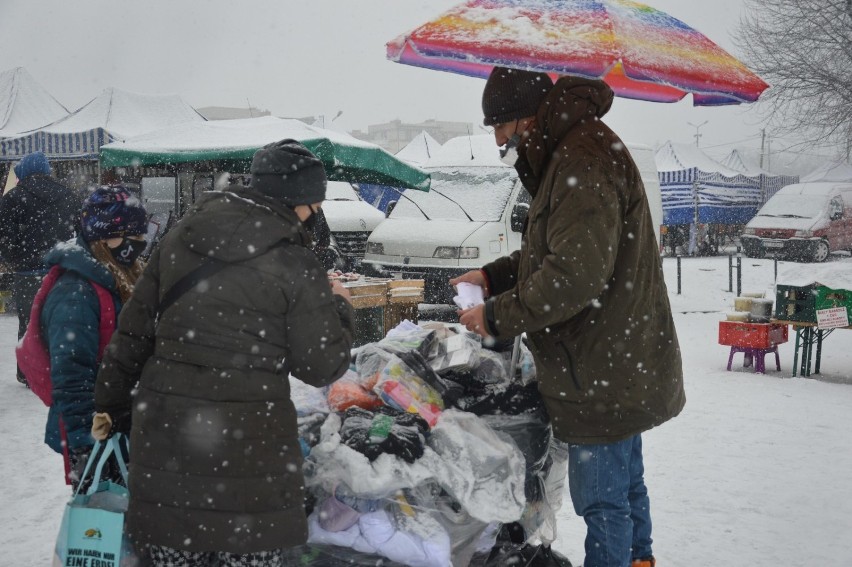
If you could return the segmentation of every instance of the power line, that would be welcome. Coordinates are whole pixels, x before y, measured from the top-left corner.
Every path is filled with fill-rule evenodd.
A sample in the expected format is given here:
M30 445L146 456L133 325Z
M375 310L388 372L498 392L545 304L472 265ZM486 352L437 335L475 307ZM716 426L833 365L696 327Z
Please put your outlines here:
M709 149L733 145L741 143L758 139L761 135L754 135L754 136L736 141L729 142L708 146L704 146L703 149Z

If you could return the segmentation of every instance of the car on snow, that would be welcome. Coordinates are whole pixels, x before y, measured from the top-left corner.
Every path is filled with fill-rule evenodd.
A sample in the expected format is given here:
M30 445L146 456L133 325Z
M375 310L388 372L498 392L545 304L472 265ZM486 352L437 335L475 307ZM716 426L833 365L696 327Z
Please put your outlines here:
M754 218L746 224L740 239L744 253L750 257L778 256L795 261L820 262L827 260L832 252L842 250L852 251L852 183L816 182L789 185L782 188L765 203Z

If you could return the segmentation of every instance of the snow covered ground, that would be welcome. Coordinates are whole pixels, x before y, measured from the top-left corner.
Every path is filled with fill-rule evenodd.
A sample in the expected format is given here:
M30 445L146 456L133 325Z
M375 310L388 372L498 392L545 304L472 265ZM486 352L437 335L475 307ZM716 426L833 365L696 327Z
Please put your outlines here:
M852 331L839 330L825 341L821 375L814 379L790 378L793 354L792 341L781 347L782 371L761 376L741 367L741 354L735 361L734 372L725 371L728 349L717 344L717 323L733 306L733 295L728 290L727 258L683 259L683 294L676 295L675 259L666 259L664 264L684 358L687 405L681 416L644 436L647 484L651 493L656 555L659 565L682 567L697 565L771 566L844 565L852 556L852 350ZM42 443L46 407L14 380L14 353L16 318L0 315L0 475L5 485L0 492L0 566L47 566L69 489L63 484L61 459ZM582 559L583 524L566 501L559 517L560 536L554 546L578 564ZM743 291L763 291L773 286L773 261L743 259ZM848 267L852 258L840 258L827 266Z

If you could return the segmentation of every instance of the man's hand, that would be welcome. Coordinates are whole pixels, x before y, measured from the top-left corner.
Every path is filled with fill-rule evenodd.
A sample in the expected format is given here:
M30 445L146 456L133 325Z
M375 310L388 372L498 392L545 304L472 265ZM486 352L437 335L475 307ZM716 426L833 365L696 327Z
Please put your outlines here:
M468 283L482 287L484 290L487 289L487 283L483 275L481 270L471 270L458 277L449 280L449 284L453 286L463 282Z
M459 318L459 322L469 331L477 334L485 338L491 338L487 331L485 321L484 305L479 305L469 309L457 311Z
M335 280L331 282L332 293L341 297L345 299L346 301L351 303L351 295L347 288L339 281Z

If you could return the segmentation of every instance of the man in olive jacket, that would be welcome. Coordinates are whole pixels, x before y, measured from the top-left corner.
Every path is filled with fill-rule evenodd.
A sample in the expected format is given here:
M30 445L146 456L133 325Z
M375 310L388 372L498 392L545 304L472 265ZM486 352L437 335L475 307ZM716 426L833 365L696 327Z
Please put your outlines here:
M195 565L281 565L288 549L307 541L301 456L295 408L290 398L289 373L314 386L324 386L342 375L349 366L354 318L345 287L330 284L326 273L309 247L311 222L325 197L326 177L321 162L300 143L287 139L259 150L253 158L251 187L230 186L227 190L205 193L190 213L160 242L121 316L98 375L95 393L96 416L92 435L102 439L115 430L127 429L132 409L128 527L131 537L156 565L188 564ZM201 280L189 276L203 264ZM176 299L170 289L185 288Z
M549 413L555 437L567 445L569 460L569 487L575 511L584 517L587 527L585 566L653 566L649 502L643 478L641 433L676 416L684 406L681 359L648 203L638 169L622 141L600 119L610 108L614 93L603 81L564 76L554 84L547 75L495 67L482 94L485 124L494 126L497 145L517 151L516 168L522 182L533 197L520 251L450 281L482 285L490 297L484 306L460 312L460 322L479 334L503 340L526 332L534 356L539 387Z

